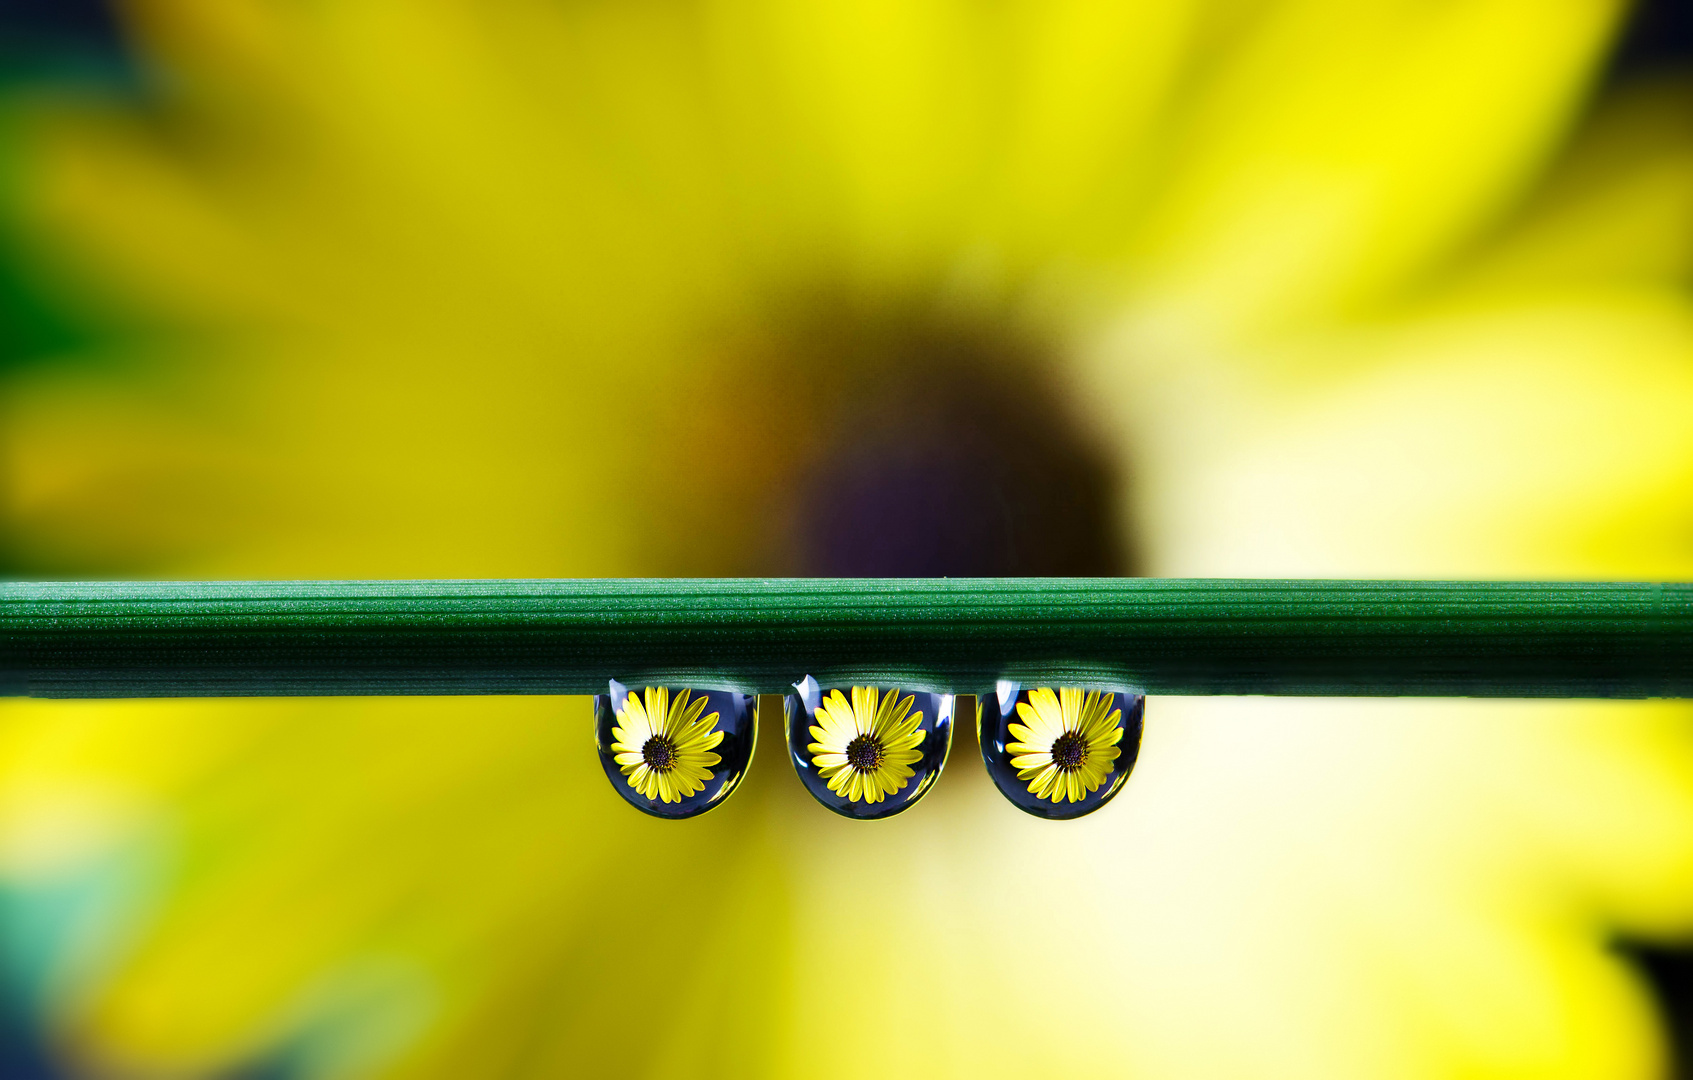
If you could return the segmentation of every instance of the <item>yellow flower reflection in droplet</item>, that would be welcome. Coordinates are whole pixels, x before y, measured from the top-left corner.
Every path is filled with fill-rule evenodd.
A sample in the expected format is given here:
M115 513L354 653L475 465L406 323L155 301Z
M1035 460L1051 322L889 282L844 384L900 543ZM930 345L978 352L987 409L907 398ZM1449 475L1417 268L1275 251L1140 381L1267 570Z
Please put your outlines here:
M1112 694L1062 687L1056 696L1050 688L1031 690L1028 702L1018 702L1016 711L1023 723L1010 723L1009 730L1018 741L1008 744L1012 763L1032 794L1058 804L1067 800L1077 803L1101 786L1121 752L1119 745L1123 734L1120 710L1111 710Z
M815 712L817 723L809 728L815 742L808 745L813 762L831 790L853 802L876 803L904 788L915 774L911 766L923 757L918 748L926 734L918 729L924 713L913 710L914 696L900 697L897 688L882 697L876 687L853 687L850 705L839 690L832 691Z
M615 759L630 784L642 796L673 804L702 790L712 774L709 768L722 760L713 750L723 740L724 732L715 730L720 714L716 712L700 717L709 699L703 696L690 700L690 690L683 689L672 704L666 687L647 687L644 704L638 695L631 693L618 716L621 726L613 726Z

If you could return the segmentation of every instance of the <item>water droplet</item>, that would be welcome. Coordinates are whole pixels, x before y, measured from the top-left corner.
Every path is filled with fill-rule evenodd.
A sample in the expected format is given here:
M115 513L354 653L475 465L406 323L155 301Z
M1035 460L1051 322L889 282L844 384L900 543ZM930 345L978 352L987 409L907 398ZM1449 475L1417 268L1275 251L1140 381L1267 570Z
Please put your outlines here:
M933 786L945 763L951 743L953 696L895 688L858 686L824 689L809 675L787 697L787 736L790 755L805 787L821 804L844 816L861 819L887 818L910 807Z
M722 803L743 779L757 738L753 697L742 693L651 685L635 691L612 679L607 694L595 696L596 742L601 762L614 788L634 807L654 816L679 820L703 813Z
M986 770L1003 795L1024 812L1050 819L1069 819L1086 815L1107 803L1124 784L1139 754L1145 696L1131 692L1060 687L1023 688L1016 682L1001 681L995 693L981 698L978 729Z

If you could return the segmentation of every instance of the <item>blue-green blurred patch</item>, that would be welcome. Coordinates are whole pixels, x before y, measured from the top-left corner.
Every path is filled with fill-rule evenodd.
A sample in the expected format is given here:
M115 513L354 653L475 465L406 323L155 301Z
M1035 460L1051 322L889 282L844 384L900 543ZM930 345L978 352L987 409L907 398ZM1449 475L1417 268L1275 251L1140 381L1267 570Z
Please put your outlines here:
M68 81L128 85L134 74L117 20L106 0L0 0L0 85Z
M44 92L93 90L102 93L127 93L136 89L135 70L118 21L107 0L0 0L0 100L25 101ZM87 312L77 311L66 289L53 283L24 238L25 224L16 220L10 193L18 153L12 131L0 124L0 195L8 209L0 218L0 373L21 365L92 352L92 346L104 338Z
M168 859L164 848L137 838L56 871L0 880L0 1080L57 1080L78 1075L59 1055L75 1060L74 1046L64 1046L54 1018L122 956L159 894ZM402 1051L427 1025L434 1005L430 984L421 972L394 958L366 957L346 962L311 986L290 1007L278 1045L219 1074L225 1080L273 1080L358 1074Z
M152 863L130 848L80 864L65 872L32 880L0 882L0 1078L7 1080L71 1076L56 1064L52 1047L52 1016L54 1003L73 990L75 981L112 954L148 890Z

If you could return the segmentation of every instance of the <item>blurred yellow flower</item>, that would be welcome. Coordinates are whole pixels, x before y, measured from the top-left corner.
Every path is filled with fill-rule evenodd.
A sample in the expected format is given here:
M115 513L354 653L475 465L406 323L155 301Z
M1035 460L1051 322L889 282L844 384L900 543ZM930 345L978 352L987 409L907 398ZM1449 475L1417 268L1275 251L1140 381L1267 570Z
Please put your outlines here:
M11 101L6 203L18 237L111 331L81 352L5 373L3 510L11 559L37 572L197 577L571 576L793 572L785 512L818 462L896 403L910 373L949 362L965 388L1019 371L1074 409L1146 572L1173 575L1693 577L1693 88L1673 78L1594 93L1621 0L124 0L143 75L138 97ZM1693 931L1693 753L1682 703L1160 700L1132 783L1104 811L1059 827L1012 812L979 771L954 768L917 809L868 831L815 811L770 739L736 799L689 823L651 821L604 789L584 700L506 699L12 703L0 704L0 972L64 1061L98 1075L454 1078L577 1075L1356 1077L1639 1078L1663 1074L1663 1040L1650 998L1613 943ZM624 1004L652 991L603 913L644 925L712 925L671 989L663 1028ZM987 947L1034 909L1087 953ZM997 1031L1008 1000L1059 1041L1008 1044ZM869 994L837 972L839 956L902 974ZM815 1053L814 1017L879 1038ZM890 444L954 435L891 421ZM628 439L626 402L642 403L645 438Z
M1122 740L1121 711L1110 709L1115 695L1062 687L1057 696L1047 687L1030 691L1028 702L1018 702L1016 711L1023 723L1011 723L1008 728L1017 741L1007 745L1013 767L1019 770L1019 778L1028 781L1028 792L1055 803L1078 802L1101 786L1121 752L1117 744Z
M915 774L911 766L922 759L921 745L927 733L917 730L923 719L922 711L913 711L915 696L901 698L897 689L882 694L877 686L851 687L851 703L836 689L819 704L810 733L816 741L807 746L819 776L827 780L829 789L855 803L862 801L874 804L903 789Z
M644 706L637 694L628 694L624 710L617 715L621 725L613 727L614 758L632 788L643 797L674 803L703 789L712 776L711 767L722 761L719 755L710 751L723 741L724 732L714 730L721 714L700 715L709 701L704 696L689 702L690 691L684 688L671 703L667 687L647 687Z

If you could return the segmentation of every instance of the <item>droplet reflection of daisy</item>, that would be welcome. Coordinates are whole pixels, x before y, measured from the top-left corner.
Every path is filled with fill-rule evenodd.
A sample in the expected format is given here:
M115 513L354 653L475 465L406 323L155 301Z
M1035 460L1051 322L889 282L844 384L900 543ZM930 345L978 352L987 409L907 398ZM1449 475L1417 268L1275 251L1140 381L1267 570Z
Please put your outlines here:
M1056 696L1051 689L1041 688L1030 691L1027 702L1018 702L1016 711L1023 723L1010 723L1009 730L1018 741L1008 744L1012 765L1033 795L1057 803L1067 801L1078 803L1101 786L1115 766L1123 733L1120 709L1112 709L1114 694L1062 687Z
M901 699L897 688L880 697L877 687L853 687L851 705L837 689L818 706L810 732L817 741L808 746L820 776L827 780L829 789L853 802L876 803L904 788L915 774L911 766L923 757L917 748L927 735L917 729L923 719L922 711L912 711L915 699L911 694Z
M725 733L715 730L720 714L716 712L700 717L709 699L703 696L690 701L690 690L682 689L672 705L667 687L647 687L644 706L640 696L631 692L619 717L621 725L613 729L615 759L633 789L642 796L673 804L702 790L712 774L709 768L722 760L713 749L721 743Z

